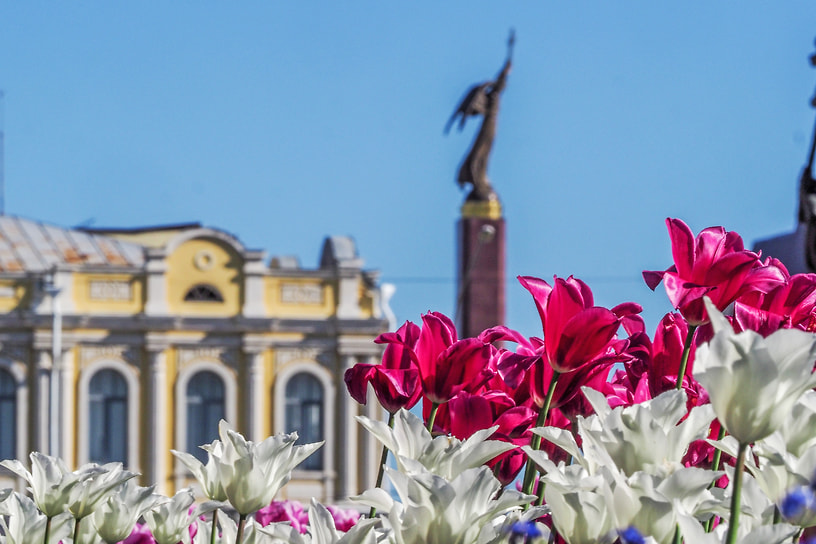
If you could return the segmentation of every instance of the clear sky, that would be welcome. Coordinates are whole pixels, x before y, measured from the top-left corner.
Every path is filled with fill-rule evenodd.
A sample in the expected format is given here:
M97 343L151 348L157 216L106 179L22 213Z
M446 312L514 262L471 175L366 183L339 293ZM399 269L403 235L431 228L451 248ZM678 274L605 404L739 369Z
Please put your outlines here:
M503 100L489 175L503 202L508 228L508 325L532 336L541 331L530 297L513 279L516 275L574 275L588 282L603 306L631 300L642 303L651 330L668 307L664 292L651 293L641 280L641 269L665 269L671 262L665 217L680 217L696 231L715 224L741 233L747 242L793 229L797 182L813 130L816 71L807 64L816 34L816 3L811 0L691 2L422 1L407 3L360 0L353 2L0 2L0 89L5 90L5 212L64 226L128 227L195 221L231 232L250 247L267 250L270 255L299 255L302 265L314 268L325 235L353 235L367 266L398 287L392 305L400 322L430 310L454 313L454 227L464 195L453 180L478 124L444 137L442 127L469 86L494 77L503 62L508 29L517 29L514 65Z

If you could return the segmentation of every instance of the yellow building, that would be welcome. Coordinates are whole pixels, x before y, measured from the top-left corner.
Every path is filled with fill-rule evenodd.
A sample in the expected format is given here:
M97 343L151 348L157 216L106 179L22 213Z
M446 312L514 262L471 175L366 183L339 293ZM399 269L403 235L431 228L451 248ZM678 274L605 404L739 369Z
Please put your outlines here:
M345 393L343 371L357 362L377 362L382 351L372 340L386 328L376 273L364 270L352 239L332 236L324 241L318 268L305 269L292 257L265 258L264 252L247 249L229 233L195 224L121 230L70 230L17 217L1 216L0 227L0 457L26 459L33 449L59 456L73 468L87 462L121 461L166 495L195 481L169 451L174 449L207 456L198 446L217 438L217 423L222 417L251 440L258 441L273 433L297 430L303 441L326 440L320 452L301 466L283 492L285 498L336 501L373 486L379 449L353 419L362 409Z

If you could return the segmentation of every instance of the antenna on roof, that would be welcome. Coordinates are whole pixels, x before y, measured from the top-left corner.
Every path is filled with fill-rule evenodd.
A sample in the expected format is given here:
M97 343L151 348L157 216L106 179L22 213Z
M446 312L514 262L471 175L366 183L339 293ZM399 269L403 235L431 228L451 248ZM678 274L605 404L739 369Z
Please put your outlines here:
M5 215L5 191L4 168L4 118L3 113L4 91L0 88L0 216Z

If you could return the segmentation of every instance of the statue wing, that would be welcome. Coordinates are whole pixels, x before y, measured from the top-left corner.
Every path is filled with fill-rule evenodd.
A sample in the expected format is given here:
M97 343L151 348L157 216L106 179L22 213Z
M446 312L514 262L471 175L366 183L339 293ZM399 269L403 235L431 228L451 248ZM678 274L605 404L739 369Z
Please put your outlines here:
M489 88L493 82L486 82L481 84L473 86L467 93L448 121L445 127L445 133L448 133L456 118L460 116L458 129L462 130L468 116L484 114L487 107L487 93Z

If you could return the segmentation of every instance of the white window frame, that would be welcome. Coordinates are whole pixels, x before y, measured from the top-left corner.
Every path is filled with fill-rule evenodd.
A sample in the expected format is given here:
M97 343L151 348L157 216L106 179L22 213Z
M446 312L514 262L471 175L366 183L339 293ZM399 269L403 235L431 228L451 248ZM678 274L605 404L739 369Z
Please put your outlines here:
M133 472L140 472L139 463L139 447L140 443L139 428L139 401L141 394L138 371L131 365L122 360L114 359L104 359L93 363L82 369L79 379L78 456L78 464L82 465L90 461L89 456L90 396L89 392L91 380L96 373L105 369L110 369L118 372L126 380L128 398L127 403L128 413L127 420L127 457L126 468Z
M296 360L288 363L278 371L275 381L273 394L274 404L274 433L285 433L286 387L290 379L299 373L306 373L316 378L323 388L323 430L324 444L321 449L323 449L323 468L319 470L294 469L306 475L313 474L320 474L325 478L334 475L335 441L334 437L335 433L334 416L336 410L331 409L334 405L336 393L336 387L331 373L316 361L312 360Z

